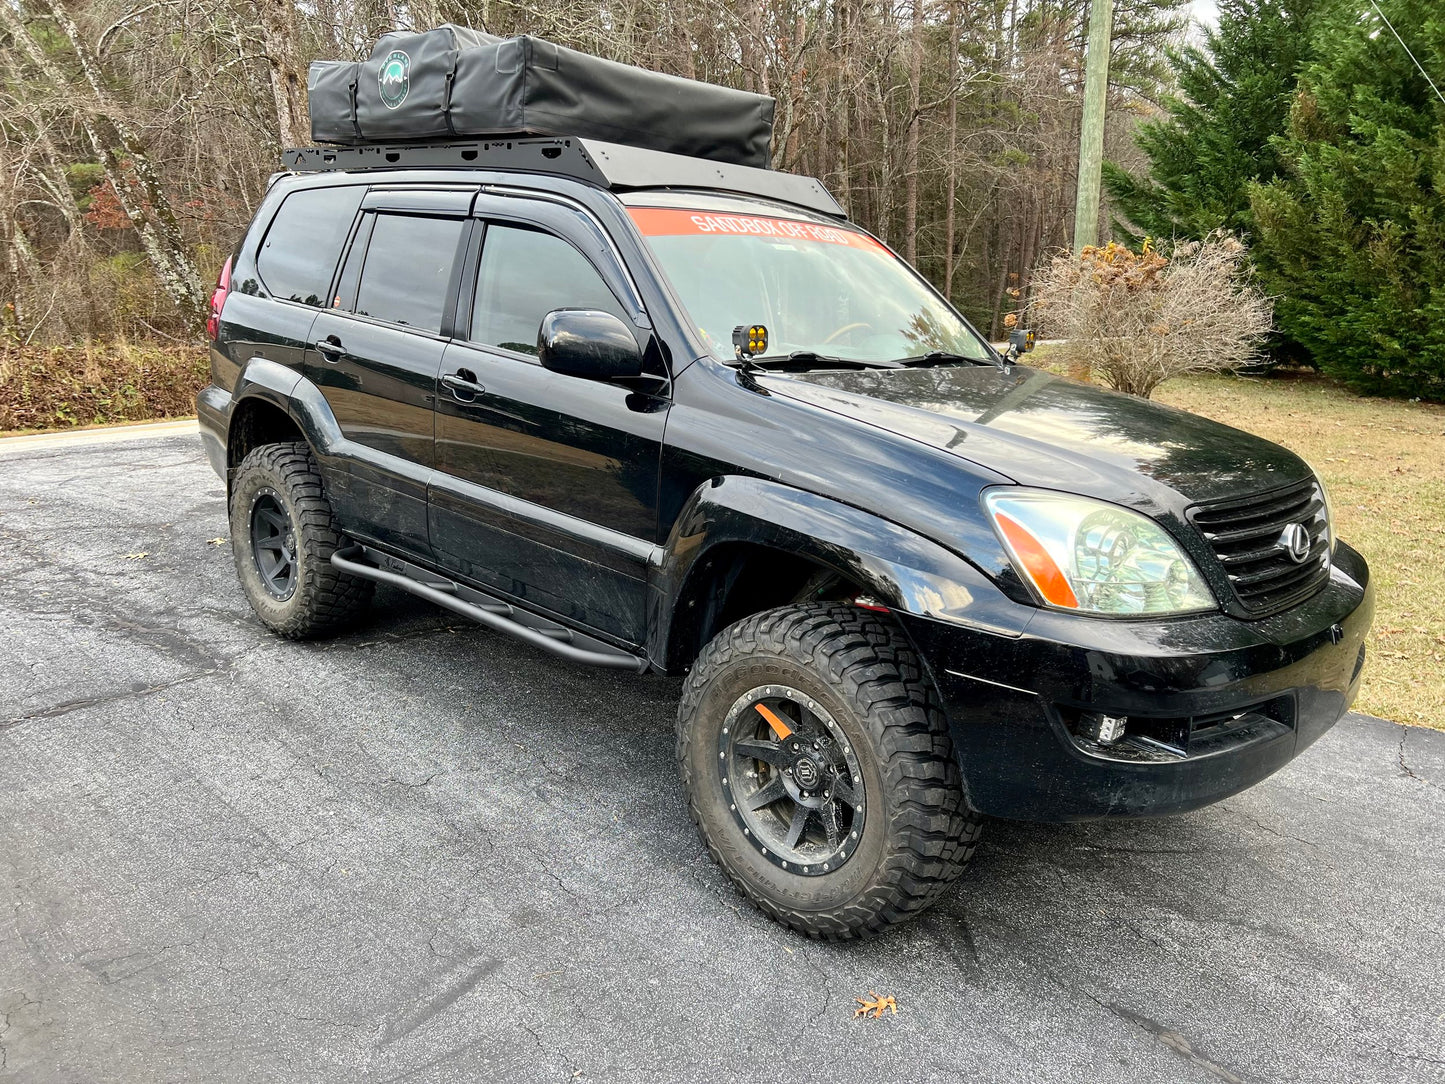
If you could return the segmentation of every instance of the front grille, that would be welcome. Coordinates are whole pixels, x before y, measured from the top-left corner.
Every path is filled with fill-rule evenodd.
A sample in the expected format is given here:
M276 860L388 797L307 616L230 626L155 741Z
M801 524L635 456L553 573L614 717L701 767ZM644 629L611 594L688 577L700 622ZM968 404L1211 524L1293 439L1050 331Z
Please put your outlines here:
M1329 530L1323 493L1317 481L1309 479L1295 485L1244 498L1235 498L1199 506L1190 511L1190 518L1216 554L1242 608L1258 615L1278 611L1316 592L1329 577ZM1301 562L1294 561L1279 542L1286 528L1295 523L1304 525L1309 537L1308 556Z

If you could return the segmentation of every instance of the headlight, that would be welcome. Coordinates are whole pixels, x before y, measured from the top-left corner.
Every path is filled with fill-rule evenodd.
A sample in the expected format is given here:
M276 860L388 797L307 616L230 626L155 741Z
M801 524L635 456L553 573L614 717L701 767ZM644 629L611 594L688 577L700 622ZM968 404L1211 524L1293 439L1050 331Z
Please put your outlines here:
M1017 571L1048 606L1097 614L1177 614L1217 608L1216 599L1190 560L1161 525L1138 513L1101 501L1049 491L1002 487L985 491L984 503Z

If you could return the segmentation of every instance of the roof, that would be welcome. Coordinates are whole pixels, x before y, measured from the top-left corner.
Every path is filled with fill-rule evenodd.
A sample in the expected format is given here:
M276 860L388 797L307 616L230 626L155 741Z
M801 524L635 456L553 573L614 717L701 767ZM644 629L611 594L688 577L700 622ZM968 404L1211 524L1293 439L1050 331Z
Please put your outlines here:
M478 141L348 147L309 147L283 150L283 167L294 172L479 168L520 171L571 177L614 191L660 188L699 189L758 196L799 206L836 218L846 218L845 212L819 180L794 174L587 139L519 136Z

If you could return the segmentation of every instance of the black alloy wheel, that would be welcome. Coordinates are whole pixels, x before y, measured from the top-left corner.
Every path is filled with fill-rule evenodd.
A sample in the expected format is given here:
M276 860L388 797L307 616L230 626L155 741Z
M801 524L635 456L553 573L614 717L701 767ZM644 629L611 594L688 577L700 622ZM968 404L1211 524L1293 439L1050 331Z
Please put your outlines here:
M730 796L730 811L754 847L781 869L808 876L820 876L838 870L857 849L866 814L863 774L852 746L823 705L799 690L783 685L763 685L742 694L728 712L719 739L719 766L722 784Z
M288 512L273 489L261 488L252 501L250 517L250 533L252 553L262 584L270 595L280 601L288 600L295 591L297 581L296 532Z

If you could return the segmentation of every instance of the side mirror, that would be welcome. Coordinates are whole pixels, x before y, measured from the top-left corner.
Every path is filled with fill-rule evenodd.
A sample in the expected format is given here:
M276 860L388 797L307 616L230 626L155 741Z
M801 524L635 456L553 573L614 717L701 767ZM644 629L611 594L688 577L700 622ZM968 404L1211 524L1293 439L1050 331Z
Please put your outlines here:
M629 328L615 316L604 311L584 309L557 309L548 313L541 322L537 340L539 360L544 368L563 374L597 380L610 380L643 375L643 354Z

